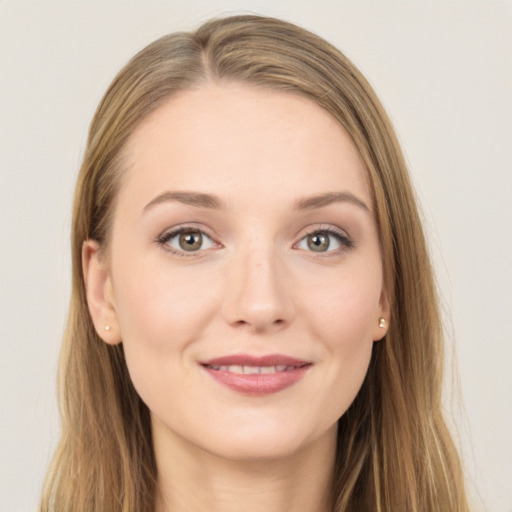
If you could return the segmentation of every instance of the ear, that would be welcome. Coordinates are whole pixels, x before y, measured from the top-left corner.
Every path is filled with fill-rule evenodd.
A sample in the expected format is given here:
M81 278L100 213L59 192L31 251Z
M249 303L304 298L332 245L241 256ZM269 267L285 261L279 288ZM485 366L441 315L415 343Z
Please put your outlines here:
M378 316L375 321L375 327L373 333L373 341L379 341L384 338L387 332L389 327L390 317L390 307L388 295L386 290L383 286L380 297L378 310L379 312Z
M99 242L92 240L87 240L83 243L82 250L82 263L87 300L90 313L95 329L100 338L107 343L113 345L120 343L121 339L114 298L110 273L105 260L101 253Z

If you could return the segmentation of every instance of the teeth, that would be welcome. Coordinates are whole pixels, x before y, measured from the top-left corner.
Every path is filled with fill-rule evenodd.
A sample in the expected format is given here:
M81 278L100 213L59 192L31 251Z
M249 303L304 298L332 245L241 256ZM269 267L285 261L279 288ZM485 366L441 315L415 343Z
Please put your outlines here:
M243 369L244 374L259 374L260 372L260 367L258 367L244 366Z
M225 371L238 374L270 374L278 372L282 372L292 370L296 368L293 366L282 365L270 366L244 366L240 365L220 366L216 366L210 365L209 367L215 370L220 371Z

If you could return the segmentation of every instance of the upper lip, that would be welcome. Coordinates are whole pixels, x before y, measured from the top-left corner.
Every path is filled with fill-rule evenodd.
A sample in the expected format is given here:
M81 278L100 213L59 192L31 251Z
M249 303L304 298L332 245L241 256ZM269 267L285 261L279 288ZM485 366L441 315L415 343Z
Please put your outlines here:
M285 355L279 354L272 354L260 356L257 356L245 354L235 354L233 355L225 356L211 359L206 361L202 361L201 364L205 366L230 366L235 365L256 367L285 365L290 366L301 367L312 363L308 361Z

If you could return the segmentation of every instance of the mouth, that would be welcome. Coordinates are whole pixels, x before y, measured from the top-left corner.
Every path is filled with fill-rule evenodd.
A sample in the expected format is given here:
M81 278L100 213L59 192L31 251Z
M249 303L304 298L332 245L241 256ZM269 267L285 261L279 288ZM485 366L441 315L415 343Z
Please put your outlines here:
M253 356L242 354L218 358L201 363L201 365L214 380L236 392L249 395L260 396L275 393L291 386L301 380L309 368L313 366L312 362L301 360L288 356L277 354L265 356Z
M279 372L292 371L296 369L307 365L307 364L300 366L277 365L273 366L258 366L236 365L225 365L221 366L209 365L204 365L210 369L218 371L225 371L237 374L251 375L260 374L273 374Z

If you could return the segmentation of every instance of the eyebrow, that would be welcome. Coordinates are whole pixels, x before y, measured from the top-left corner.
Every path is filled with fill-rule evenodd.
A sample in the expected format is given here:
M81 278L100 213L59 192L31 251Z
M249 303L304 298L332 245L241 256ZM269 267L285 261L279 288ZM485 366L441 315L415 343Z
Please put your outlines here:
M223 202L216 196L209 194L196 192L174 191L166 191L149 202L144 208L144 212L158 204L175 201L188 205L212 209L219 209L223 208Z
M305 210L315 209L327 206L334 203L342 203L347 202L357 206L370 213L370 209L366 203L350 192L328 192L309 197L303 198L296 201L295 205L295 209L300 211Z
M176 201L187 205L212 209L221 209L225 208L224 202L218 197L214 195L205 193L181 191L166 191L149 202L144 208L144 212L150 209L157 204ZM370 213L370 208L360 199L350 192L329 192L299 199L294 204L294 210L299 211L316 209L324 207L334 203L342 203L347 202L355 205Z

